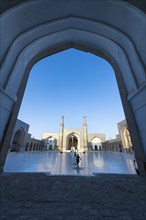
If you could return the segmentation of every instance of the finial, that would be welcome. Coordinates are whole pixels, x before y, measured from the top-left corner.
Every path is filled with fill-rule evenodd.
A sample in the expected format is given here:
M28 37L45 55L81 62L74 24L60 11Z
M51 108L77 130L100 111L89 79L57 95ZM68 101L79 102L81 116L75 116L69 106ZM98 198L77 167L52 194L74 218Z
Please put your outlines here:
M83 124L86 124L86 116L83 116Z
M61 116L61 124L65 123L64 122L64 116Z

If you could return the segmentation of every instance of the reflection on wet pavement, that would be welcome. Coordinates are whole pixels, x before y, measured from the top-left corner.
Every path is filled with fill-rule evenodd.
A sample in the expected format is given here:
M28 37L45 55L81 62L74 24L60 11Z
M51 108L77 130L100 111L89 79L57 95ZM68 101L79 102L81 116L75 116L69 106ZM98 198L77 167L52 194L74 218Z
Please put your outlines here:
M133 154L129 154L124 152L121 153L117 152L89 152L84 154L82 153L80 154L81 158L81 163L80 161L79 168L76 164L75 156L70 153L62 153L50 151L51 152L20 152L16 153L12 152L8 154L4 169L4 172L44 172L49 175L80 175L91 176L98 173L105 173L128 174L136 174L135 169L133 163Z

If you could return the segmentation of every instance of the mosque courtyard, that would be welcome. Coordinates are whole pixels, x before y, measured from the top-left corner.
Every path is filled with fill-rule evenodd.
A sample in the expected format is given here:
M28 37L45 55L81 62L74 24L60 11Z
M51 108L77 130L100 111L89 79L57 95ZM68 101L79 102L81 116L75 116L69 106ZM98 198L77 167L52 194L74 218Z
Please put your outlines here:
M65 153L60 153L56 151L36 151L32 152L26 151L28 152L10 152L5 163L4 172L44 172L53 175L71 175L92 176L98 173L102 173L125 174L136 174L134 165L133 163L134 155L129 153L121 152L110 152L98 151L94 152L80 153L81 160L80 161L79 168L76 164L76 160L75 155L69 152Z

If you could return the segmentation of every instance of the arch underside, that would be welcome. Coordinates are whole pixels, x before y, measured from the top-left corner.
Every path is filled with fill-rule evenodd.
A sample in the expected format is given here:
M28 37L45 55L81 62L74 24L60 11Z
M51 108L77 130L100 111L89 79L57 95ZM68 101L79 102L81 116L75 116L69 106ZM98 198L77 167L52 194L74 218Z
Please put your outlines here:
M10 2L10 6L7 2L7 0L4 0L4 1L1 8L1 13L3 13L7 10L22 3L26 1L27 1L29 0L24 0L14 1ZM124 1L136 7L145 12L146 12L145 1L145 0L136 1L134 0L121 0Z
M75 132L73 132L71 133L66 136L66 140L65 143L66 149L64 150L71 150L72 148L70 147L75 147L75 149L80 150L81 144L80 135ZM72 136L74 136L73 140L72 137Z
M137 154L145 162L146 149L145 130L145 126L142 122L145 112L145 98L144 94L146 90L145 68L146 64L145 41L144 37L145 17L143 13L138 9L126 3L111 1L113 0L95 2L92 6L87 0L85 4L92 8L92 14L81 8L80 14L74 6L82 4L79 2L72 1L72 10L68 4L66 6L68 10L63 9L64 4L62 1L61 10L53 15L50 10L49 16L42 12L41 17L37 16L40 10L46 12L46 5L54 7L54 4L47 1L43 2L39 1L26 2L5 12L1 17L3 31L2 36L1 69L1 94L5 97L2 101L3 109L6 109L9 114L4 110L5 117L2 125L5 127L12 109L19 98L21 89L24 79L28 77L31 67L39 60L45 57L64 50L71 48L77 49L92 53L105 59L111 64L115 71L117 81L124 109L132 138L136 145L140 145ZM122 13L127 14L129 21L128 28L125 20L124 22ZM108 13L109 2L113 12L117 11L120 13L113 13L112 16ZM14 26L12 32L9 37L5 38L11 29L10 24ZM17 16L17 26L12 22L16 21ZM137 138L134 137L134 133L137 133ZM134 28L133 21L136 21ZM30 13L33 8L33 14ZM20 22L18 18L20 16ZM5 105L6 98L7 100Z
M11 85L16 78L19 79L19 85L24 73L22 70L23 67L24 72L30 62L32 66L37 61L47 56L69 48L74 48L86 51L100 56L109 61L112 65L117 64L120 69L123 69L123 64L125 67L123 78L128 84L126 88L128 93L133 92L140 88L143 84L145 79L144 64L141 60L141 57L137 53L135 46L127 36L112 27L106 25L101 23L85 19L71 17L69 18L65 18L51 23L36 27L24 33L17 37L10 47L6 57L4 54L5 60L2 60L2 80L1 84L6 91L11 89L12 94L15 94L18 88L17 86L13 92ZM53 25L53 31L50 30ZM139 72L139 76L137 76L137 72ZM126 76L129 76L128 80L127 80ZM22 72L20 77L20 72Z

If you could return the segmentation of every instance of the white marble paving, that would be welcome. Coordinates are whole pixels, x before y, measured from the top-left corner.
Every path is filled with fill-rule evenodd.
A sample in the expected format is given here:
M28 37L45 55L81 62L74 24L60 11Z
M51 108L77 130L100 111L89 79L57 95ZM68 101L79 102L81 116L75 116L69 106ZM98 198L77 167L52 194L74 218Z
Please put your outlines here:
M89 152L85 154L81 153L81 162L78 168L75 162L75 157L70 153L61 153L55 152L49 151L51 152L22 152L16 153L12 152L8 154L6 162L4 168L4 172L44 172L49 174L49 171L53 175L81 175L90 176L95 174L93 173L106 173L127 174L136 174L135 169L133 163L133 154L114 152Z

